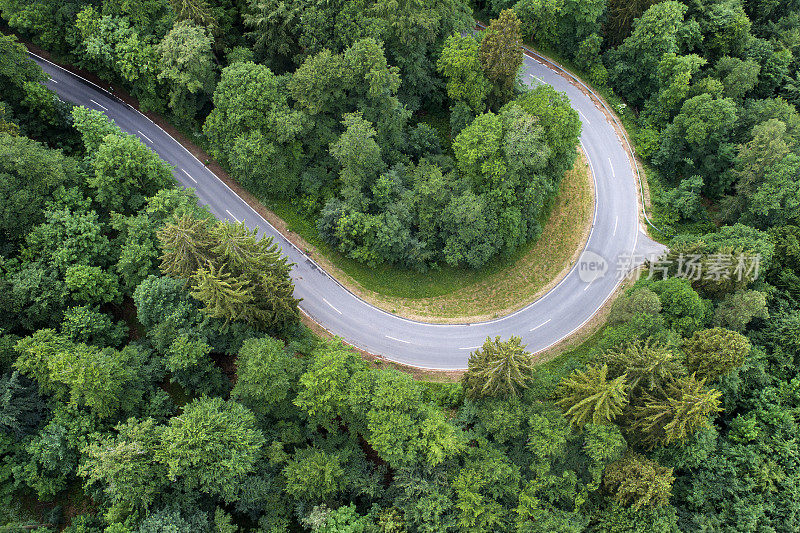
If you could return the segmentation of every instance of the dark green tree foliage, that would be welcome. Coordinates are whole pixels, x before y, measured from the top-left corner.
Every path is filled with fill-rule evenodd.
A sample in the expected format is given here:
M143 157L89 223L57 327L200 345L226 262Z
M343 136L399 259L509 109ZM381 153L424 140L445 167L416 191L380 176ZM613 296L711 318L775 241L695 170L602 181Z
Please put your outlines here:
M34 226L44 221L44 208L47 201L52 199L59 186L69 187L78 183L78 169L75 161L22 136L16 136L0 133L0 234L2 242L17 245Z
M46 411L46 405L38 393L35 383L15 371L0 378L0 432L7 435L12 435L18 439L35 432L44 418Z
M658 2L644 12L642 16L634 21L632 32L618 48L614 49L609 58L610 65L609 74L610 81L620 95L633 105L640 106L652 95L656 93L658 65L664 54L679 52L678 36L687 10L687 6L677 1L670 1Z
M0 35L0 92L2 96L0 102L4 115L16 118L15 126L20 126L23 134L57 148L63 148L71 152L75 147L75 136L68 124L68 105L57 99L53 93L41 84L47 77L39 66L28 57L26 48L18 42L15 36Z
M523 63L523 56L521 48L520 20L512 10L504 10L497 18L490 23L481 39L479 54L480 62L486 77L493 84L491 96L492 107L496 109L510 101L513 96L518 72Z
M291 266L271 238L257 238L255 230L251 231L243 224L235 224L219 221L212 225L187 213L173 224L166 225L157 233L162 247L161 268L168 275L186 280L190 286L192 296L205 305L204 311L211 317L223 319L227 323L240 320L259 328L281 329L298 321L297 300L292 297L294 288L289 273Z

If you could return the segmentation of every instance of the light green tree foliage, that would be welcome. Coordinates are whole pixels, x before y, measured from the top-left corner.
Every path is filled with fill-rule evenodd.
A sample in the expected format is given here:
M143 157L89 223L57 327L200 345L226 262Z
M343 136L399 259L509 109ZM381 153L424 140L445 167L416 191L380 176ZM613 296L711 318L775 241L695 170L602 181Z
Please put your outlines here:
M395 371L362 371L353 375L348 386L348 406L355 417L354 427L364 432L364 439L393 467L419 465L429 469L458 454L463 445L460 433L449 423L441 410L423 400L419 386L409 375Z
M212 34L216 33L219 29L217 20L209 3L204 0L170 0L170 5L175 15L177 21L182 21L186 20L191 21L198 26L204 27Z
M675 479L672 468L663 467L639 454L630 451L625 456L606 467L604 475L604 486L611 491L619 504L629 506L636 510L646 507L656 507L668 505Z
M75 106L72 110L73 124L80 134L87 154L93 154L101 146L108 135L123 136L122 130L101 111L89 109L81 106Z
M154 49L159 57L161 71L158 75L159 80L166 80L170 87L169 94L169 106L178 119L185 124L191 124L198 111L214 91L216 68L212 51L213 39L207 29L189 20L180 20Z
M551 154L548 159L547 173L557 181L561 179L562 174L572 168L577 156L576 150L581 132L581 123L579 115L570 105L566 94L560 93L548 85L543 85L527 92L517 99L517 103L524 111L538 118L538 124L544 128L546 142Z
M286 490L293 497L301 501L318 502L328 500L336 496L341 489L343 471L337 454L329 454L321 450L311 447L298 450L282 470L286 480Z
M497 449L484 442L468 449L468 457L463 468L459 471L452 483L454 495L458 530L487 532L509 529L511 522L510 506L515 500L519 489L520 477L519 467L513 463Z
M325 50L306 59L293 74L288 84L292 96L303 110L314 117L314 125L307 137L307 149L315 161L321 151L327 151L328 146L340 129L338 125L344 113L361 112L364 119L373 124L377 132L376 140L384 151L383 157L388 163L400 159L400 151L405 143L404 130L411 113L401 104L396 95L401 80L399 68L388 63L382 43L376 39L366 38L355 42L340 54L334 54Z
M263 454L264 436L257 426L253 413L239 404L231 401L226 402L219 398L201 398L188 403L180 416L172 418L163 432L160 444L155 453L155 459L166 466L168 480L180 483L187 491L198 491L218 497L227 502L237 501L242 479L254 471L257 462ZM218 465L226 465L223 470Z
M373 182L384 166L381 156L381 148L374 139L377 133L372 124L363 118L361 113L350 113L343 116L342 123L345 129L336 142L331 144L330 152L342 168L339 177L341 184L341 194L346 202L362 210L366 209L365 202L367 198L365 191Z
M744 60L734 57L726 56L719 59L714 66L714 72L717 78L719 78L724 87L724 96L739 100L743 98L756 87L761 69L761 65L752 59Z
M745 49L750 34L751 22L745 13L742 4L738 2L721 2L716 4L710 4L705 10L705 14L699 21L704 38L701 45L707 56L718 58L724 56L741 56Z
M69 267L74 265L103 266L107 265L112 253L104 225L95 211L72 211L67 207L45 212L45 222L32 229L27 235L25 244L20 253L25 261L46 263L64 276Z
M800 160L796 155L797 139L789 133L787 123L774 117L753 127L750 141L740 146L736 163L731 175L735 178L736 193L723 199L723 210L727 219L736 220L741 216L742 220L758 227L766 227L796 218L798 213L798 185L795 172L800 164Z
M314 507L309 515L301 521L303 525L309 528L312 533L362 533L371 525L368 521L366 517L359 515L354 504L347 505L343 505L333 511L324 504L314 506ZM380 530L395 531L393 528L388 530L384 528Z
M679 111L683 102L690 93L693 78L708 61L695 54L680 56L674 53L665 53L658 64L658 91L649 99L645 105L644 113L648 120L655 126L662 127L668 123Z
M86 306L69 307L64 313L64 317L60 331L74 342L90 344L98 346L119 346L128 332L126 325L122 321L114 323L109 315L98 310L99 309Z
M628 393L625 374L613 379L608 379L608 366L596 364L583 369L577 369L569 376L561 381L558 388L556 404L561 407L571 424L582 428L586 423L602 424L612 423L615 418L621 414L628 401Z
M247 62L238 62L223 70L213 98L214 108L205 121L203 129L210 141L212 154L221 161L230 165L235 177L256 193L274 196L290 195L297 188L303 159L301 137L307 125L302 114L290 108L284 81L265 66Z
M294 403L306 412L312 422L332 430L336 427L336 418L345 412L345 408L348 395L347 386L353 374L365 368L364 364L353 351L340 342L332 342L321 345L311 353L311 360L307 369L299 378L299 390Z
M239 352L237 360L237 380L231 395L235 399L252 410L258 415L268 414L279 417L291 415L291 410L286 407L291 399L300 370L300 361L287 351L282 341L267 337L256 339L250 339L245 342Z
M66 286L72 293L72 297L79 302L91 305L96 305L113 302L118 302L120 294L117 276L104 270L100 267L77 264L67 268L65 279Z
M575 472L570 470L560 470L556 465L566 457L568 445L572 433L568 422L557 408L546 406L529 418L529 433L525 448L532 456L531 469L534 475L523 483L514 512L517 531L524 532L541 532L554 530L565 531L581 531L587 526L587 519L579 510L586 500L586 486L579 482ZM594 425L587 425L587 451L593 462L601 459L600 453L614 452L613 438L594 439L588 436L595 434ZM593 453L595 440L603 452ZM616 429L615 426L596 426L600 428ZM602 465L598 468L602 473Z
M618 426L611 424L590 424L585 425L586 434L584 444L584 450L591 462L588 469L592 479L587 486L587 491L597 490L600 486L604 470L611 463L620 459L627 448L627 444Z
M511 337L508 341L502 342L499 336L493 340L487 338L482 348L471 353L468 365L468 370L461 378L467 395L473 397L516 397L527 387L532 375L534 365L530 353L526 351L519 337Z
M751 344L749 340L739 333L721 328L713 328L695 332L692 337L684 341L683 350L686 356L687 365L690 372L696 373L698 377L704 380L714 381L742 365L749 354L751 349Z
M486 77L492 84L491 105L492 109L498 109L513 98L517 75L523 61L523 56L521 47L522 43L520 32L520 20L512 10L507 9L501 12L497 19L491 21L481 40L479 54L480 61Z
M90 66L107 76L118 76L130 84L143 109L160 111L163 107L158 80L158 55L149 36L140 34L138 30L131 26L127 18L119 16L102 15L92 6L87 6L78 13L75 21L86 57Z
M711 426L711 417L721 410L720 405L721 392L715 389L706 389L704 380L698 380L694 374L670 382L663 396L645 395L643 405L634 408L635 419L633 427L643 435L643 442L651 447L658 445L666 445L676 442L685 442L687 438L697 431Z
M448 79L447 86L447 94L451 100L468 104L476 112L482 112L486 109L485 101L491 89L490 81L485 77L480 60L480 44L476 38L470 35L465 36L453 35L446 40L438 63L438 71Z
M141 208L146 202L146 198L153 195L160 190L174 185L175 181L170 167L133 135L109 135L104 138L103 143L89 156L94 175L87 179L88 184L95 189L95 197L102 206L110 211L131 213Z
M698 292L693 289L688 279L673 277L649 283L648 288L658 295L662 306L662 315L666 320L668 326L684 336L690 335L708 323L711 318L711 307L708 301L702 299Z
M105 436L87 446L81 451L84 459L77 473L85 480L86 488L101 488L111 503L109 517L116 518L133 510L146 510L158 501L159 495L169 483L166 466L155 459L155 454L160 445L165 427L158 425L154 419L150 418L139 420L132 418L117 425L114 433Z
M21 354L14 365L22 372L36 380L42 392L53 395L76 406L85 406L101 417L109 417L122 410L130 410L140 402L142 393L139 383L145 353L131 345L119 351L109 348L101 349L80 343L76 343L50 329L42 329L18 342L17 349Z

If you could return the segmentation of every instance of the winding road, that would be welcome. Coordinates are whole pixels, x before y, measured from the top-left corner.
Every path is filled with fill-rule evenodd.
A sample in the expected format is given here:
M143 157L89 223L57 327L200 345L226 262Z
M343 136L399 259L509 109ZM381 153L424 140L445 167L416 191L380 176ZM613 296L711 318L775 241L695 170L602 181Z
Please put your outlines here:
M567 94L583 123L581 141L595 181L596 202L593 226L581 258L561 282L537 301L510 315L488 322L458 325L421 323L396 316L370 305L347 290L290 242L239 197L177 141L135 109L91 83L32 53L33 58L51 78L46 84L64 100L104 112L125 131L135 135L174 167L174 175L182 185L195 189L197 196L218 218L245 223L262 234L272 236L295 265L292 272L296 297L302 298L301 309L330 332L359 348L398 362L425 368L446 369L465 369L470 353L482 345L487 336L521 336L529 351L537 352L552 346L582 327L614 293L619 283L618 267L642 263L645 257L660 252L662 247L645 236L640 225L636 182L625 147L605 115L592 100L561 75L533 57L526 55L523 75L527 84L546 83Z

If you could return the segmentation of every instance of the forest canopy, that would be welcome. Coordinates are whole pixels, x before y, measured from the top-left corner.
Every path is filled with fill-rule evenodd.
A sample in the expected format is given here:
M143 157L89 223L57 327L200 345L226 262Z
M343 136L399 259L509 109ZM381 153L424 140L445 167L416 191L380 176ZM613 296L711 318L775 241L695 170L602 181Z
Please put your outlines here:
M0 0L3 25L63 60L115 83L202 143L240 183L262 199L288 199L336 249L366 264L390 263L423 270L443 263L477 268L539 236L539 220L565 171L574 164L581 123L563 95L546 86L529 89L518 82L523 39L559 56L614 103L646 167L656 220L673 260L746 254L760 259L759 269L742 278L690 279L675 268L648 272L620 293L600 331L578 348L544 364L517 337L485 339L458 383L429 383L367 362L339 340L322 340L302 326L286 259L279 248L241 225L216 221L172 176L173 168L98 112L65 104L43 85L46 78L14 36L0 36L0 312L0 524L7 528L77 533L220 532L564 532L793 531L800 529L798 425L800 421L800 76L800 3L751 0L492 0L472 6L494 18L485 32L472 35L472 10L462 1L155 0L83 2Z

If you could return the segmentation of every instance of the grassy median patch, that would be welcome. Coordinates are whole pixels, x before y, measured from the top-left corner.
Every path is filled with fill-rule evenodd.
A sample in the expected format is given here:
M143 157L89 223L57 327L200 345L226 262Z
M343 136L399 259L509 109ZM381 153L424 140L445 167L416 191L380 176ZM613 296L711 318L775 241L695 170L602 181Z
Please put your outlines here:
M542 221L544 227L541 237L523 247L510 257L495 259L478 271L462 268L445 267L423 274L415 271L385 266L371 268L347 257L320 240L313 222L299 215L289 203L269 203L271 210L286 222L288 229L302 238L310 255L352 291L373 304L401 316L432 322L456 322L485 320L504 315L529 304L557 283L570 268L582 249L591 226L594 204L594 186L585 157L581 154L572 170L565 175Z

